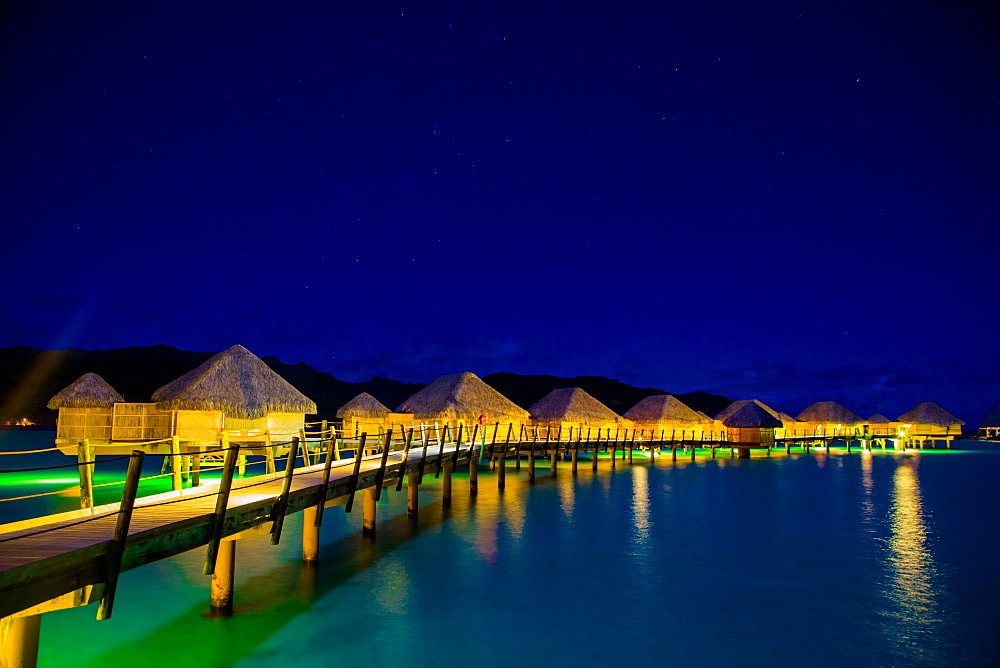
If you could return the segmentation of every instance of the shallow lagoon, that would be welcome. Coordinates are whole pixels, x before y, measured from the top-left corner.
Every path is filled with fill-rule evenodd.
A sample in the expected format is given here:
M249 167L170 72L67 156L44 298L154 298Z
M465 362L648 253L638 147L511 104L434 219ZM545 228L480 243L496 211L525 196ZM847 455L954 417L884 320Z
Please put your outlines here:
M439 482L429 475L417 522L405 518L405 493L388 492L382 502L376 542L360 537L360 513L327 512L323 530L322 565L310 569L299 562L300 515L288 518L281 546L271 547L266 537L239 541L235 616L225 620L206 619L209 578L201 575L202 549L123 574L112 621L96 622L94 606L44 615L40 661L41 666L190 665L245 666L358 664L423 666L528 664L733 665L986 665L1000 661L1000 641L996 637L1000 584L993 574L1000 541L995 530L1000 501L996 480L1000 456L997 451L925 452L921 453L775 454L771 459L677 461L640 458L611 472L605 459L595 476L584 463L576 479L564 463L556 480L543 475L531 486L510 467L505 493L497 493L493 474L482 474L478 499L469 501L464 475L455 480L456 500L450 510L440 504ZM74 505L71 495L38 501L39 507ZM25 449L18 439L7 432L0 439L3 450ZM51 434L29 435L44 446ZM14 496L13 487L0 487L0 497Z

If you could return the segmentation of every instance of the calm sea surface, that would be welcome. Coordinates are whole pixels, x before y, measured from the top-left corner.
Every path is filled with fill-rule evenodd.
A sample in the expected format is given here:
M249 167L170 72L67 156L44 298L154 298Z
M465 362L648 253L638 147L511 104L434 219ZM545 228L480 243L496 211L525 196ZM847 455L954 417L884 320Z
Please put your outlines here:
M288 666L733 665L994 665L1000 663L998 537L1000 451L786 455L746 460L700 458L695 462L640 458L611 472L605 459L595 476L586 462L576 478L562 462L557 480L543 476L532 486L510 468L505 493L497 493L493 474L481 474L479 498L469 502L465 476L457 477L453 507L440 504L439 481L429 475L417 522L405 518L405 494L389 490L379 508L378 537L373 543L360 537L360 517L331 508L325 516L321 566L307 569L299 561L300 514L288 519L280 546L272 547L265 536L238 542L235 616L222 620L207 619L209 577L201 575L203 549L122 574L111 621L96 622L94 605L43 616L40 666ZM0 475L0 498L72 486L73 468L35 482ZM72 492L40 501L0 503L0 521L52 509L73 509L78 502ZM51 445L52 433L0 433L0 451ZM3 457L3 468L25 464L26 457ZM63 463L68 459L49 454L31 463Z

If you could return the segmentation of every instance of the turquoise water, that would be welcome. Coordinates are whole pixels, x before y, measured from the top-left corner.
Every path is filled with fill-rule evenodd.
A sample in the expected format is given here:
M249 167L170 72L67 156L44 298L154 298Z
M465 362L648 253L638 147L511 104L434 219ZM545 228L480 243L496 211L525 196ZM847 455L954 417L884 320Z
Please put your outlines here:
M322 533L322 565L310 569L299 562L300 515L289 518L281 545L273 548L265 536L238 543L235 616L222 620L206 619L209 578L201 575L202 550L122 574L112 621L96 622L94 606L44 615L40 659L41 666L190 665L220 666L375 665L677 665L991 665L1000 661L996 603L1000 588L994 573L1000 540L995 533L1000 497L996 482L1000 454L994 450L897 454L777 454L771 459L671 461L664 456L652 467L644 456L611 472L605 459L595 476L586 462L575 479L562 462L557 480L543 475L531 486L510 465L506 492L498 494L493 474L481 474L480 497L470 502L464 475L455 481L456 499L450 510L440 503L439 482L428 476L417 522L405 518L405 493L389 492L381 505L377 540L360 537L360 515L328 510Z

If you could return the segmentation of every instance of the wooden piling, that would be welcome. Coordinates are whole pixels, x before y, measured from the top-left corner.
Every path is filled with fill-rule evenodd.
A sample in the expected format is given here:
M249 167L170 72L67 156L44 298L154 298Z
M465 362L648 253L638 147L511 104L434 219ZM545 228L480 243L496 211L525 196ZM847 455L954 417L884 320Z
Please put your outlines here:
M352 512L354 500L360 478L360 472L367 434L366 432L362 432L355 453L355 459L353 471L349 480L348 495L347 501L345 505L345 512L348 513ZM297 441L293 439L293 448ZM277 527L277 521L275 526Z
M210 603L212 611L212 616L229 616L232 612L235 574L236 540L228 540L221 543L212 579L211 586Z
M272 545L279 545L284 520L287 510L292 478L294 473L294 463L298 453L299 441L298 437L294 437L287 457L281 490L278 498L274 505L272 513L272 525L270 539ZM353 490L347 506L353 501ZM356 485L356 475L352 480Z
M173 491L178 491L182 489L183 483L181 473L181 464L180 443L179 436L175 435L171 437L170 451L170 455L172 478L172 487Z
M574 476L578 474L578 457L580 445L581 443L579 433L575 446L572 451L571 458L571 472Z
M476 452L478 429L478 425L475 425L473 435L470 444L468 456L469 458L469 490L471 498L477 496L478 492L478 452ZM485 427L482 432L484 442L485 440Z
M93 464L88 463L92 461L92 454L89 439L81 439L78 444L78 464L80 487L80 506L82 509L89 508L93 508Z
M226 436L224 433L220 442L226 451L226 456L219 488L216 495L216 504L210 525L208 547L206 553L206 559L203 569L203 574L208 575L214 573L219 547L221 541L235 467L239 454L239 445L235 444L230 447Z
M200 486L201 460L201 453L196 453L191 456L191 476L192 486Z
M538 435L536 431L529 447L528 460L527 459L528 469L528 479L530 483L535 480L535 443L536 445Z
M525 439L526 426L522 423L521 428L516 445L515 464L515 470L520 472L521 466L521 449L520 445Z
M0 619L0 668L36 668L42 614L16 617L7 617Z
M316 524L318 506L308 506L303 511L302 542L302 560L306 563L316 563L319 559L319 541L320 527Z
M598 458L600 441L601 433L601 428L599 428L597 434L597 439L593 442L592 459L591 466L592 464L592 471L595 472L598 470ZM589 438L589 431L588 436Z
M420 476L419 473L412 473L408 475L407 496L407 515L413 517L417 516L419 507L418 498L418 488Z
M97 620L107 620L111 617L115 593L135 500L145 454L141 451L132 451L126 475L126 480L119 508L115 531L109 548L106 565L105 586L103 595L98 608L97 615Z
M450 462L443 465L442 494L442 501L444 505L451 505L452 499L452 474L454 466L454 462Z
M377 496L376 492L378 488L374 487L369 487L364 490L363 499L363 507L362 530L363 535L374 535L376 528ZM450 475L447 478L450 488Z

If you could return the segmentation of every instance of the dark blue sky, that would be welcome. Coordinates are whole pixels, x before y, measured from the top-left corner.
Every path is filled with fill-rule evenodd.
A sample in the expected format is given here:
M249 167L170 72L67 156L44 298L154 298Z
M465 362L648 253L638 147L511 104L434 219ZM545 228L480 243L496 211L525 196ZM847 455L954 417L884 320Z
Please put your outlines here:
M0 345L101 348L162 343L193 350L219 350L236 342L291 363L302 360L348 381L382 375L419 382L456 371L605 375L679 392L702 389L768 400L793 414L814 400L837 399L863 415L879 409L892 417L925 398L977 422L1000 396L997 294L998 17L994 4L940 2L460 3L424 7L425 3L5 3L2 25L3 259Z

